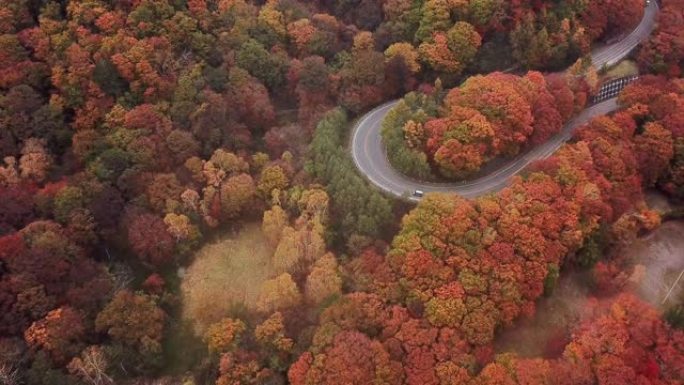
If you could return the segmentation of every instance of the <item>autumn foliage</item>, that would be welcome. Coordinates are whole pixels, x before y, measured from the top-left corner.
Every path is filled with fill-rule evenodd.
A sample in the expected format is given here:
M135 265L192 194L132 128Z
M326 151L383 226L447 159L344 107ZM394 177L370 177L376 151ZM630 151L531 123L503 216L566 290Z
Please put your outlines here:
M609 308L601 307L580 325L562 357L550 360L495 356L492 343L497 331L534 312L535 302L552 285L563 265L583 266L596 262L596 235L604 231L617 246L658 225L661 217L643 204L642 187L660 188L674 198L684 197L684 101L681 80L646 76L626 89L619 100L625 111L593 121L576 134L574 142L534 167L499 194L470 201L447 195L429 196L399 223L406 209L374 189L356 170L346 148L351 119L375 106L409 93L391 114L387 138L398 150L388 155L412 175L428 179L436 172L453 179L472 175L497 156L512 156L546 140L586 104L597 74L583 78L583 61L578 61L569 74L529 72L522 76L500 73L510 67L557 71L589 53L592 45L631 29L643 13L642 1L364 0L345 1L145 0L0 0L0 383L45 385L166 383L234 385L261 384L406 384L553 383L558 379L581 383L675 383L682 380L681 335L665 326L647 306L623 295ZM262 262L268 274L250 291L251 309L236 303L200 336L186 330L178 284L201 244L259 219L272 254ZM654 37L636 55L642 70L677 77L681 66L681 0L665 0ZM618 264L601 260L593 275L607 287L618 274Z
M620 99L629 108L610 117L598 117L577 131L574 141L562 147L553 157L542 161L500 193L471 201L444 194L429 195L402 220L402 230L395 236L390 250L383 256L369 250L348 265L359 287L371 293L350 293L322 314L312 349L300 356L289 372L290 381L303 384L312 382L336 383L327 377L340 364L326 358L337 349L338 335L351 340L351 333L361 332L371 340L358 344L382 357L388 353L390 360L381 368L372 365L358 366L364 372L357 374L372 379L382 375L399 375L406 384L439 384L448 379L477 384L555 383L561 374L561 383L669 383L681 377L681 332L670 329L652 308L629 295L618 296L609 308L596 307L594 314L576 329L561 358L551 360L519 358L508 354L494 356L492 344L497 330L512 325L518 318L534 314L536 300L551 286L558 267L576 262L567 257L584 248L601 226L609 226L615 243L627 244L626 236L654 228L658 216L644 205L642 186L651 184L655 174L661 176L675 158L671 131L663 127L667 113L648 112L650 104L672 84L662 79L648 78L627 88ZM637 160L645 148L658 156L641 163ZM393 361L401 362L402 374L392 374ZM332 366L320 368L321 361ZM654 84L660 84L661 88L648 88ZM645 98L640 92L652 92Z
M428 163L446 178L465 178L478 172L485 163L499 156L512 157L527 147L541 144L560 131L561 127L574 111L583 108L586 101L587 86L584 81L569 74L556 74L545 76L538 72L528 72L524 77L496 72L488 75L471 77L460 86L449 91L445 98L439 111L424 101L418 104L415 95L407 96L390 114L383 126L383 135L394 165L409 175L425 179L430 175ZM403 133L404 144L395 137ZM418 168L413 163L421 162L422 166ZM408 161L412 155L416 160ZM408 155L397 156L404 152ZM425 160L418 160L422 156Z

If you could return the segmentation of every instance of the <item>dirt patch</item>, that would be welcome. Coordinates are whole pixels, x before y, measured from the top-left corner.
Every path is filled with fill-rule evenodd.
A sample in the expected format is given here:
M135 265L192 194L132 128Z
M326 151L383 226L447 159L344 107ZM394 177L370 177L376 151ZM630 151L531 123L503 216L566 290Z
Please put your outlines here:
M497 353L513 352L523 357L536 357L555 358L560 355L569 338L573 326L582 318L589 295L588 274L580 272L564 272L558 282L552 294L537 301L535 316L531 319L521 319L511 328L503 330L498 334L495 340L495 349Z
M270 260L274 250L268 243L260 228L259 222L246 225L236 236L226 236L211 244L206 245L199 250L191 266L187 269L181 285L183 304L183 318L191 322L196 332L201 335L207 326L227 316L234 316L242 310L253 310L259 288L264 281L272 277L273 271Z
M677 208L677 207L672 204L665 195L657 191L653 190L646 191L645 198L646 202L649 207L661 213L667 213Z
M684 290L684 279L678 279L684 270L684 221L668 221L647 236L638 239L624 251L624 255L635 263L644 266L643 273L637 291L640 296L654 305L660 307L678 298L679 293ZM672 292L667 301L663 302L671 288Z

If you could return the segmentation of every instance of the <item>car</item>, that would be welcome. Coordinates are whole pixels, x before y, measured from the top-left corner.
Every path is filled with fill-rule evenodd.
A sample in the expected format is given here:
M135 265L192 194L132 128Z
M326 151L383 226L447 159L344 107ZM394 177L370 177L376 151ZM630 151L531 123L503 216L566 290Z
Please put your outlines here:
M420 190L415 190L413 193L413 194L415 197L419 197L419 198L424 196L424 191Z

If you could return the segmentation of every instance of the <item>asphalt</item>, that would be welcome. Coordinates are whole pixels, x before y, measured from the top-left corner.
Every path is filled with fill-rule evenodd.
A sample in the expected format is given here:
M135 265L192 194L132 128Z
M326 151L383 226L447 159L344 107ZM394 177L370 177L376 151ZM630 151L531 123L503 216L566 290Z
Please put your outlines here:
M417 189L425 193L436 192L455 193L467 198L473 198L495 192L507 186L512 176L516 175L532 162L549 157L564 143L570 139L575 129L595 117L609 113L618 109L615 97L587 108L566 124L561 131L546 142L510 159L499 168L486 175L476 179L458 182L443 183L423 182L408 177L395 170L390 164L386 155L386 150L381 138L381 124L388 111L400 101L394 100L377 107L359 119L353 130L351 142L352 157L357 168L370 182L380 189L392 195L416 201L421 199L413 195ZM633 48L650 35L654 27L658 8L656 1L651 0L646 9L641 22L630 34L614 44L592 50L592 61L597 68L614 65L628 55Z

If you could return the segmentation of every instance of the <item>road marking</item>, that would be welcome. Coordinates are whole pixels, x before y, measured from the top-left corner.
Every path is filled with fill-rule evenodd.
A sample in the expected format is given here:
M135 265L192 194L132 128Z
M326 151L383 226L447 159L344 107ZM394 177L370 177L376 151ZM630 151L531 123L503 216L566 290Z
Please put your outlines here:
M618 109L615 96L625 86L633 81L636 77L629 79L623 78L612 81L603 86L592 100L594 104L583 111L564 125L559 132L546 142L510 160L508 164L480 178L468 182L442 183L418 182L398 173L390 164L381 138L379 151L381 151L384 162L377 164L372 161L372 149L370 149L370 138L375 135L380 136L382 121L388 110L394 107L399 100L390 101L375 108L366 114L353 128L351 147L353 162L365 178L384 191L399 197L418 189L428 192L440 191L457 193L465 197L475 197L496 191L509 183L511 177L515 175L538 159L546 159L571 138L575 130L596 116L608 113ZM645 37L649 35L655 25L655 15L659 6L655 1L645 10L644 17L636 29L619 42L611 46L595 50L592 54L592 64L611 65L625 57ZM367 122L379 114L383 115L374 122ZM408 199L418 202L419 198L408 196ZM359 140L363 141L361 146Z

